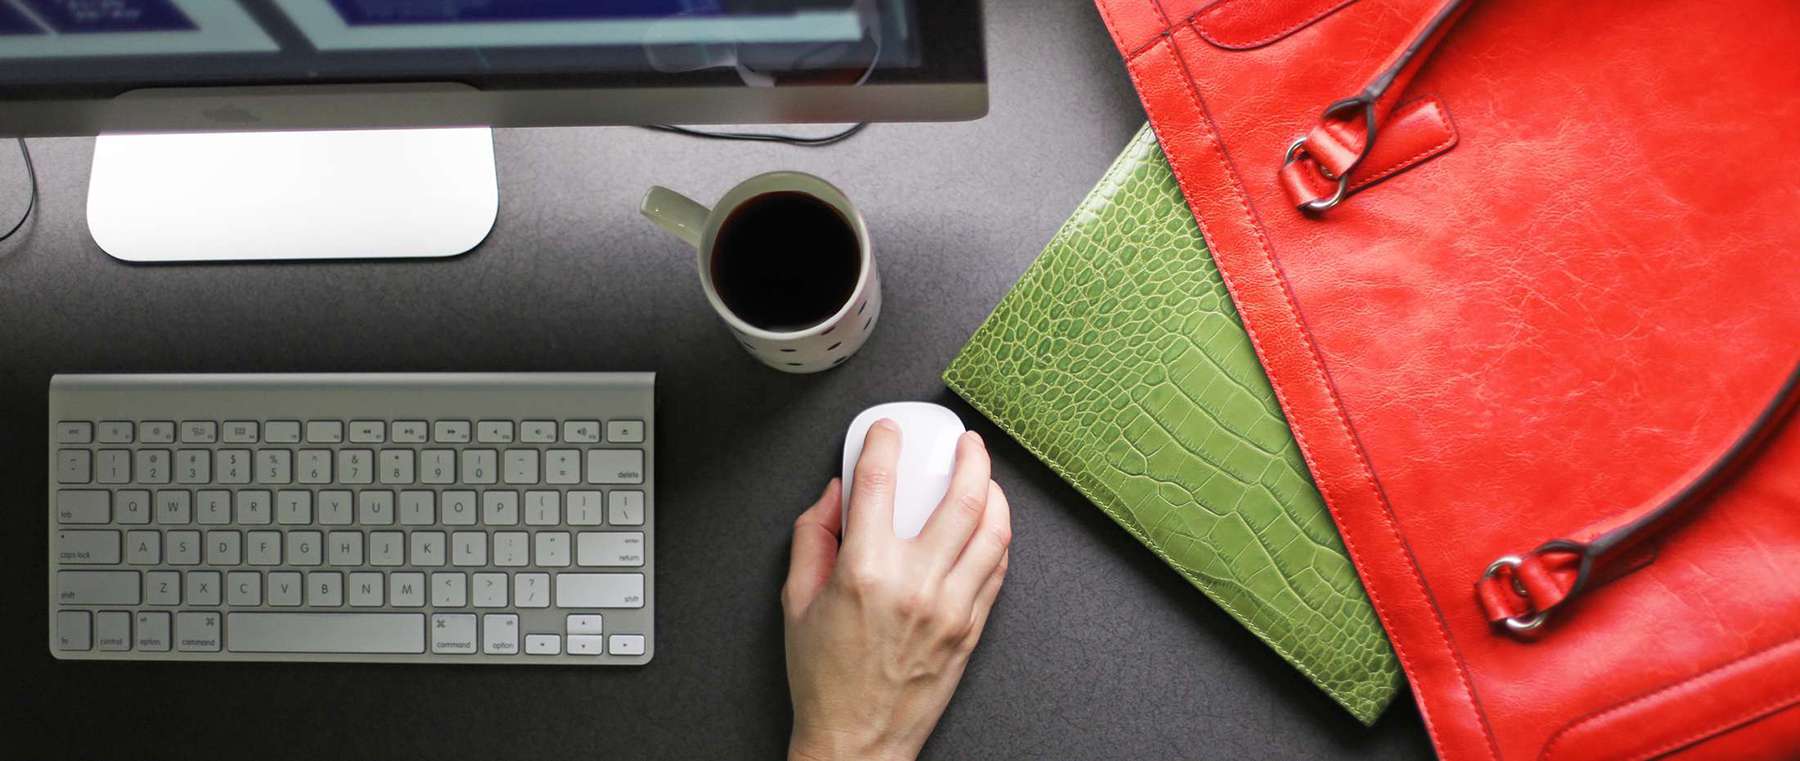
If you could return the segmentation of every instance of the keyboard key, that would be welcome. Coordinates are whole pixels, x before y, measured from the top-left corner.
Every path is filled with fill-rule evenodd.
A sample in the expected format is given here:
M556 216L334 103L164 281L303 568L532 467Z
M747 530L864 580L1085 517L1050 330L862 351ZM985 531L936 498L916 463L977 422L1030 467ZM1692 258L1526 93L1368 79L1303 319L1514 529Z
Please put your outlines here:
M543 479L548 484L580 484L581 475L580 454L578 450L550 450L545 453L545 459Z
M554 526L560 524L560 493L553 491L527 491L524 497L525 524L535 526Z
M177 483L195 485L211 483L212 454L205 450L179 450L176 455L175 475Z
M307 421L305 428L305 435L307 443L342 443L344 434L344 427L342 421L330 420Z
M227 574L226 585L227 604L236 607L252 607L261 605L262 595L262 580L260 571L235 571Z
M556 606L566 608L639 608L643 606L644 575L640 574L608 573L562 573L555 576Z
M237 522L246 525L267 525L271 522L272 500L270 492L259 490L238 491L235 496L235 503Z
M547 634L532 634L526 636L526 652L530 655L561 655L561 644L559 635Z
M322 533L314 531L290 531L286 537L286 546L287 564L297 566L319 566L322 561L324 539Z
M598 526L603 522L603 494L598 491L571 491L567 493L568 509L568 521L570 525L581 526Z
M455 453L451 450L425 450L420 453L419 470L419 482L425 484L450 484L455 482Z
M300 613L234 612L228 615L227 649L233 652L255 653L378 654L421 654L425 652L425 617L418 613Z
M224 423L222 440L226 443L259 443L259 424L254 421L228 421Z
M188 571L185 575L184 597L187 604L197 606L218 606L222 598L222 579L220 573L215 571Z
M85 450L60 450L57 457L58 473L58 483L65 484L85 484L90 482L92 478L92 454Z
M191 520L191 494L186 491L158 491L156 495L156 522L163 525L187 525Z
M496 450L464 450L461 454L461 471L463 481L470 484L493 484L497 482L498 456Z
M276 521L283 525L305 525L312 523L312 493L308 491L283 490L276 493Z
M331 452L327 450L301 450L298 454L298 483L303 484L327 484L332 483Z
M420 607L424 605L424 595L426 583L424 574L415 572L389 574L389 596L390 604L396 607Z
M442 520L444 524L456 526L470 526L475 525L477 517L476 493L472 491L446 491L441 493Z
M414 483L415 475L415 456L413 450L382 450L379 455L379 479L382 484L406 485Z
M571 614L566 617L566 633L573 635L596 635L603 634L603 617L599 614Z
M172 638L170 613L165 612L139 612L136 616L135 624L136 634L136 648L141 651L162 652L170 650Z
M480 421L477 425L477 441L483 443L497 443L501 444L512 443L514 439L514 429L512 421Z
M58 562L68 565L116 565L121 561L121 537L119 532L110 530L96 531L71 530L58 532L56 544Z
M220 624L220 614L215 612L181 612L176 614L175 633L176 650L191 651L216 652L221 648L222 628Z
M100 450L95 463L95 480L102 484L125 484L130 482L131 478L130 458L131 452L124 450Z
M138 475L138 482L146 484L166 484L171 482L171 452L167 450L138 450L135 454L135 470Z
M57 443L66 444L88 444L93 442L93 423L82 421L61 421L56 426Z
M424 421L396 421L393 425L392 437L394 443L426 443L428 435L428 424Z
M492 536L493 552L493 564L500 567L522 567L529 564L529 553L530 535L523 532L497 532Z
M261 450L256 453L254 469L257 483L268 485L289 485L293 479L293 453L289 450Z
M386 426L384 421L364 421L351 421L349 438L352 443L384 443L386 436Z
M346 449L337 452L337 479L342 484L368 484L373 482L374 470L374 454L372 450Z
M196 493L196 522L202 525L226 525L232 522L231 492L219 490L202 490Z
M363 562L363 533L355 531L331 532L327 537L327 564L335 566L361 566Z
M487 614L482 616L482 645L483 653L493 655L508 655L517 654L519 645L518 636L519 618L514 614Z
M393 525L395 521L394 493L390 491L370 491L366 490L358 493L358 521L364 525L377 526Z
M252 474L252 456L249 450L217 450L215 454L214 472L217 483L234 485L250 483Z
M397 531L380 531L369 534L367 550L369 565L379 567L399 566L404 564L405 534Z
M132 648L131 625L132 615L123 611L103 611L95 615L95 642L99 651L128 651Z
M457 532L451 535L451 565L462 567L487 565L487 534L480 532Z
M567 638L568 648L568 653L572 655L581 655L598 656L604 654L604 638L600 636L580 635L572 635Z
M539 451L535 450L506 450L504 457L504 482L513 485L532 485L538 482Z
M264 438L266 443L279 444L299 443L301 439L301 423L297 421L270 421L265 425Z
M632 490L616 490L608 493L608 520L612 525L623 526L637 526L644 524L644 492Z
M86 611L58 611L57 622L58 649L64 651L86 651L92 648L91 614Z
M514 605L521 608L544 608L549 606L551 580L549 574L539 573L520 573L514 575Z
M483 515L483 524L494 526L508 526L517 525L519 521L518 493L509 491L488 491L482 493Z
M468 443L470 439L470 426L468 421L437 421L433 427L433 440L438 443Z
M271 572L268 576L267 595L270 606L280 607L297 607L302 604L304 582L302 574L298 572Z
M598 421L589 420L587 421L565 421L562 425L562 440L566 443L598 443L600 439L600 425Z
M432 589L432 606L437 607L464 607L467 603L467 577L461 573L438 572L430 574L430 582Z
M310 607L337 607L343 605L343 578L340 572L308 572L306 576L306 604Z
M128 525L144 525L150 522L152 508L150 492L141 490L122 490L115 493L113 502L115 522Z
M625 567L635 567L643 565L644 555L643 533L635 532L583 532L577 536L577 564L586 567L606 566Z
M441 532L421 532L411 532L409 539L411 563L416 566L435 567L444 566L445 560L446 535Z
M208 531L206 535L206 564L210 566L232 566L239 565L242 559L241 546L242 537L238 531Z
M614 420L607 423L607 440L611 443L643 443L645 431L643 420Z
M245 546L246 562L253 566L273 566L281 564L281 549L284 539L280 531L251 531L246 535Z
M333 526L346 526L353 523L352 492L339 490L319 491L317 498L317 521L320 525Z
M506 573L478 573L473 575L473 606L479 608L506 607L510 581Z
M520 440L525 443L554 443L557 438L557 426L555 421L526 421L521 425ZM84 442L66 442L70 443L86 443Z
M570 563L569 534L560 532L541 532L534 535L534 555L537 565L547 567L566 567Z
M139 427L139 438L142 443L153 444L174 443L176 439L176 425L171 421L145 421Z
M63 524L105 524L111 521L110 501L111 493L104 491L68 490L57 491L58 521Z
M436 522L435 493L428 491L401 491L399 499L400 524L409 526L430 525Z
M609 652L616 656L636 656L645 654L645 641L643 635L619 634L609 636Z
M125 543L127 563L134 565L158 565L161 561L162 538L159 532L152 530L127 531Z
M171 565L199 565L202 546L201 535L198 531L170 531L164 535L164 550L165 562Z
M217 435L217 423L212 421L183 421L180 427L181 441L185 443L206 444L216 443Z
M349 574L349 603L351 607L380 607L383 603L385 580L381 572L357 572Z
M141 601L140 574L136 571L58 571L57 576L58 587L57 602L66 605L136 605Z
M160 606L175 606L181 603L182 580L179 571L152 571L145 573L144 604ZM164 623L165 629L167 625L166 619Z
M477 649L476 616L472 614L434 614L432 617L431 630L432 652L442 654L474 654Z
M133 423L126 421L103 421L96 426L95 438L98 443L123 444L133 443L134 438L134 428Z
M644 459L642 450L588 450L587 455L587 482L593 484L639 484L644 482Z

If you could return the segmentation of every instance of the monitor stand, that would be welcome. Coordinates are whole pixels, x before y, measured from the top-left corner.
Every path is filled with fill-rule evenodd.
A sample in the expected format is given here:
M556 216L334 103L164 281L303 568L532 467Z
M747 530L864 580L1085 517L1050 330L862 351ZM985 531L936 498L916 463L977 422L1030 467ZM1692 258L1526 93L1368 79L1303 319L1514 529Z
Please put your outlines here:
M96 142L88 202L88 223L94 239L111 257L134 262L221 261L450 257L473 249L488 235L497 217L498 193L490 128L402 130L103 135Z

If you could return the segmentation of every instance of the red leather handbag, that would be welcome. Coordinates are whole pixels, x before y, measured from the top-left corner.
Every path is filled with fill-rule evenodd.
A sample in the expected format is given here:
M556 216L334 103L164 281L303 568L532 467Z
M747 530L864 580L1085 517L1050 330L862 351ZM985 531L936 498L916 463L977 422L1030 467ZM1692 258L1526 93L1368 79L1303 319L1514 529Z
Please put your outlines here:
M1478 0L1096 0L1411 683L1432 741L1444 759L1800 758L1800 424L1791 423L1800 323L1800 4L1789 0Z

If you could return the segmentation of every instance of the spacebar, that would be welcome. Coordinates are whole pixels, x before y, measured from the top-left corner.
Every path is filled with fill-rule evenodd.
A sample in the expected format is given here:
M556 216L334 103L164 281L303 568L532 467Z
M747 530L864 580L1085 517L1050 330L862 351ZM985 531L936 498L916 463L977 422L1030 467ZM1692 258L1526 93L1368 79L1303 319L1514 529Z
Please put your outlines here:
M425 626L423 614L409 613L234 613L227 615L226 642L228 651L267 653L376 654L423 653L425 649Z

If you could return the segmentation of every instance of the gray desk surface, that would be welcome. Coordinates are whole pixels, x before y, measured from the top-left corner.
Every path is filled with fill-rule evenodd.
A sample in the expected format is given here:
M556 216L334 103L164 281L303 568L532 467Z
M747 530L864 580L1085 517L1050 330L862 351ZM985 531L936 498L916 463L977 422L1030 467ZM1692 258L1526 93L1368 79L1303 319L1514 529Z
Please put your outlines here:
M1403 696L1375 728L1365 729L1031 457L944 389L938 374L1144 119L1089 0L993 0L989 5L993 115L969 125L878 125L852 142L827 150L712 144L628 129L517 130L496 134L503 202L497 231L475 253L451 262L137 267L110 260L89 238L83 219L91 140L35 140L45 203L22 239L0 246L0 449L0 482L12 525L2 533L6 623L0 630L9 740L46 739L30 756L318 758L328 757L769 759L781 756L789 723L777 599L791 520L835 470L843 427L865 405L907 398L948 403L991 441L998 477L1016 503L1014 566L987 635L925 756L938 759L1218 759L1429 758L1430 750L1410 700ZM657 370L660 374L658 659L644 670L269 665L61 664L49 659L44 639L44 440L47 380L56 372L394 371L406 370ZM642 189L659 182L709 201L741 177L780 167L812 171L839 183L865 210L882 264L888 307L879 332L855 360L826 375L796 378L763 369L740 351L706 308L685 250L635 214ZM20 207L11 155L0 149L0 219Z

